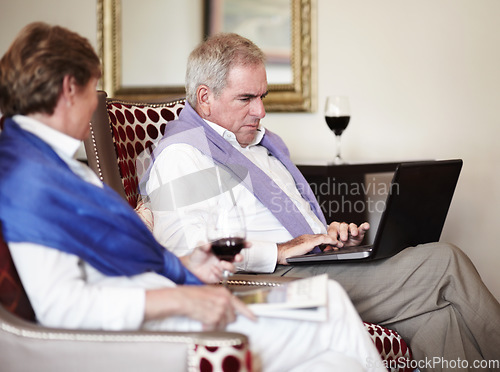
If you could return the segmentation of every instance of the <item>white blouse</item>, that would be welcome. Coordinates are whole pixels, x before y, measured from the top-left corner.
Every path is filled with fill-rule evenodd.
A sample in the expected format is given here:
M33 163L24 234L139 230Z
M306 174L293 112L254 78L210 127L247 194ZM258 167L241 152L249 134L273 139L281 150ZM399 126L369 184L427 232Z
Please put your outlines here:
M14 262L24 287L39 321L42 325L67 328L116 330L139 329L143 323L145 302L145 287L173 286L174 284L162 276L152 273L144 274L129 278L125 277L107 277L74 255L36 244L7 242ZM102 186L101 182L89 167L72 158L80 145L79 141L30 118L23 116L14 116L14 121L24 129L36 135L49 144L60 157L67 163L71 170L77 174L85 181Z

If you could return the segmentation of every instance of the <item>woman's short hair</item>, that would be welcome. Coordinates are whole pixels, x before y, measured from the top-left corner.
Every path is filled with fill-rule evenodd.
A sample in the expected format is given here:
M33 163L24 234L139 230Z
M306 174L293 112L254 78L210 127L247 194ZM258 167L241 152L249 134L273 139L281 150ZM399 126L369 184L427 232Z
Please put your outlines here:
M0 61L0 112L7 117L17 114L43 113L52 114L60 96L64 77L68 75L74 78L77 85L83 87L94 77L100 78L101 74L100 61L89 41L76 33L59 26L53 26L40 22L34 22L23 28Z
M200 85L205 85L212 89L217 97L225 87L227 80L227 76L231 68L235 66L265 64L265 57L261 49L248 39L234 33L221 33L210 37L191 52L187 62L186 79L186 96L188 101L192 107L196 107L196 91Z

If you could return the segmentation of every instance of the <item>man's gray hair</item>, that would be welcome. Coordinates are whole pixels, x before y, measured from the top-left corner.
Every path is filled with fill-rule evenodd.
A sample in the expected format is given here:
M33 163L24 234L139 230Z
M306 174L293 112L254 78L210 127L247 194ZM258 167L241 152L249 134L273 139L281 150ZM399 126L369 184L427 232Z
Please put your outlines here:
M265 63L265 56L261 49L248 39L234 33L220 33L209 38L193 50L188 58L186 74L186 98L190 105L195 109L197 102L196 91L200 85L205 85L212 89L217 97L226 86L227 78L230 69L235 66L256 65Z

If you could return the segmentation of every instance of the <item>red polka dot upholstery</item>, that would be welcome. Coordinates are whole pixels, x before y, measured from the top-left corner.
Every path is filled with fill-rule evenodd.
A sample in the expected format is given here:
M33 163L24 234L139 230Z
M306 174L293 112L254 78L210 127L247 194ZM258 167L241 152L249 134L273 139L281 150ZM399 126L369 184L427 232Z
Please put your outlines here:
M183 99L163 104L134 104L126 103L116 100L108 100L107 109L113 133L113 139L117 156L120 173L128 202L132 207L136 207L139 195L138 184L138 176L149 166L150 158L144 154L149 155L163 135L168 122L177 118L185 103Z
M239 344L241 345L218 347L212 347L196 345L194 347L194 354L191 361L193 369L202 372L248 372L252 371L252 366L251 353L247 344Z
M194 348L194 353L192 361L193 367L201 372L224 371L252 371L251 355L248 349L248 345L243 345L228 347L209 347L196 345ZM374 343L377 348L388 371L395 372L399 371L404 372L412 371L411 367L406 368L405 366L411 366L410 362L412 357L411 352L406 343L397 332L375 324L364 322L365 326Z
M388 370L392 372L398 371L407 372L412 371L410 360L412 360L411 350L406 343L397 332L376 324L364 322L366 328L379 352L384 363Z
M35 321L35 315L29 300L23 287L14 264L7 245L3 239L1 227L0 225L0 305L12 313L26 320Z

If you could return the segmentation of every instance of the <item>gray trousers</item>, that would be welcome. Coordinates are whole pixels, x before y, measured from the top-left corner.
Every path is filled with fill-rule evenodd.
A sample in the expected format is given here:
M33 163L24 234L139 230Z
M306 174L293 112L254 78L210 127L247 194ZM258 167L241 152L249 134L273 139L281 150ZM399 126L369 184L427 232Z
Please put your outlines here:
M433 243L405 249L397 255L388 259L364 263L322 264L312 265L278 266L274 275L304 277L326 273L344 287L361 317L364 321L376 323L397 331L409 344L415 360L420 361L418 366L421 371L473 370L500 370L500 305L484 284L470 259L458 248L452 245L441 243ZM490 360L489 368L474 368L487 366ZM466 365L467 360L468 369L460 368Z

